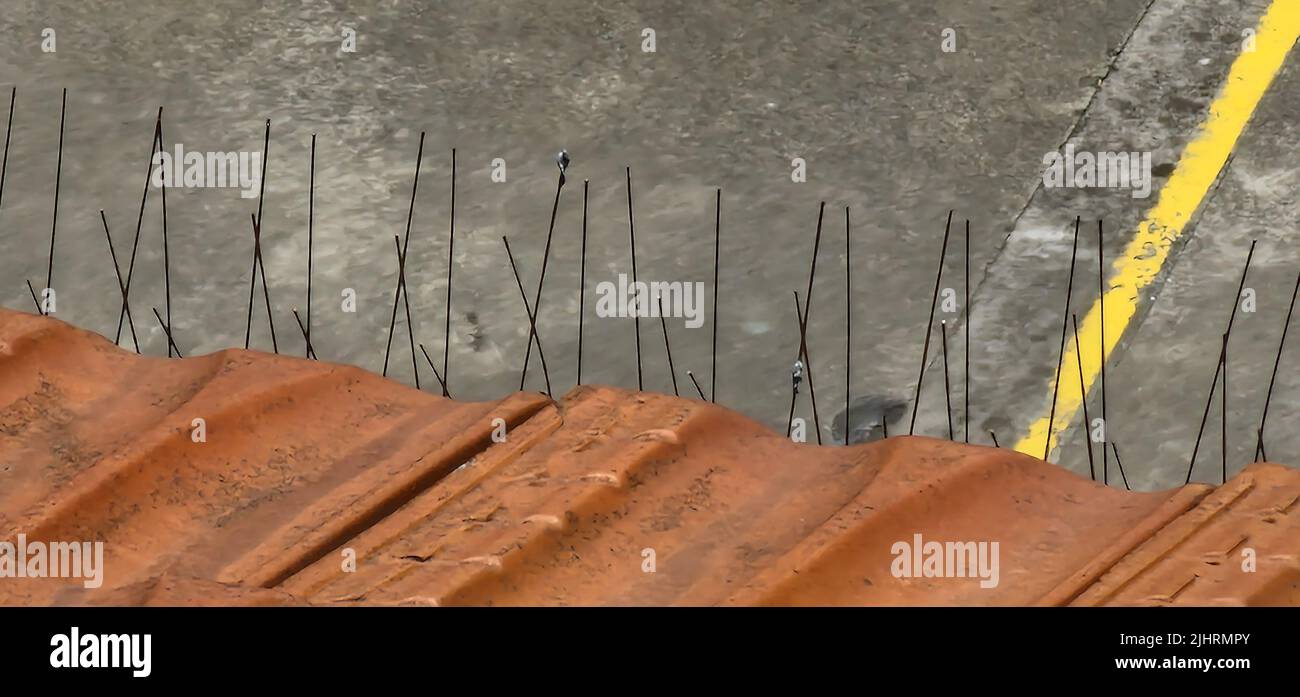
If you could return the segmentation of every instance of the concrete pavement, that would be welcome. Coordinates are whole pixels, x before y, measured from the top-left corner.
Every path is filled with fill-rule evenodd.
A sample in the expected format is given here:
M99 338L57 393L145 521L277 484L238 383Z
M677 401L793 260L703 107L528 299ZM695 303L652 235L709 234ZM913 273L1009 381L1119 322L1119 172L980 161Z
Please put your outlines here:
M632 167L640 280L705 282L712 316L713 191L723 188L718 401L783 431L798 334L790 291L805 291L818 203L828 204L808 335L824 437L844 402L844 205L853 207L853 395L910 405L892 431L908 420L945 215L957 211L942 287L963 292L963 222L970 218L973 303L971 431L983 443L988 429L1013 446L1046 414L1057 357L1074 215L1085 221L1072 307L1083 316L1097 296L1095 219L1106 219L1108 262L1123 251L1202 123L1269 1L1171 0L1042 4L1017 0L993 8L905 3L612 3L362 3L346 14L320 5L270 8L254 2L211 2L201 12L120 2L55 2L20 6L0 19L0 83L18 85L18 100L0 215L0 302L31 310L25 279L42 286L49 252L60 88L69 87L54 280L62 320L112 335L119 300L97 212L105 209L123 267L132 238L154 112L165 105L165 142L202 150L260 151L264 119L273 120L262 240L280 349L303 352L290 308L305 308L308 142L317 133L313 340L320 358L381 369L398 269L391 238L404 231L420 130L427 132L408 266L416 338L441 358L447 270L451 147L458 163L450 388L458 399L492 399L517 388L528 326L500 239L509 234L527 289L535 289L555 182L554 151L566 147L574 159L561 202L539 324L556 392L572 386L575 376L582 179L591 179L583 380L635 387L637 376L631 319L596 316L594 287L630 272L624 166ZM1171 486L1196 432L1221 327L1248 240L1258 237L1259 313L1239 326L1229 371L1240 397L1237 465L1248 459L1247 428L1281 328L1277 298L1291 289L1295 133L1280 115L1296 106L1294 67L1287 67L1267 94L1223 180L1171 252L1109 362L1111 426L1137 487ZM252 240L247 217L257 205L228 188L167 191L174 333L188 356L243 344ZM1043 156L1070 144L1081 151L1150 152L1152 198L1136 200L1128 189L1042 188ZM165 307L158 191L153 190L130 296L144 350L164 355L166 342L149 309ZM709 387L711 324L692 330L676 317L668 322L679 386L692 395L687 369ZM1269 456L1300 462L1300 448L1289 434L1300 398L1285 365L1274 396ZM672 391L658 320L640 322L645 389ZM946 434L936 332L918 419L918 433ZM411 381L404 315L399 311L389 375ZM1053 461L1087 472L1076 428L1067 428ZM963 366L960 309L936 316L950 320L952 365ZM272 348L261 307L254 314L253 346ZM45 26L57 30L57 52L40 51ZM342 52L343 28L357 30L357 53ZM356 290L357 313L342 312L340 293ZM791 181L793 158L806 162L807 182ZM491 179L496 157L506 164L505 182ZM532 364L528 387L541 390L540 365ZM956 51L944 52L945 28L953 28ZM961 371L953 370L954 398L961 405ZM422 385L436 385L421 357ZM804 394L797 414L811 419Z

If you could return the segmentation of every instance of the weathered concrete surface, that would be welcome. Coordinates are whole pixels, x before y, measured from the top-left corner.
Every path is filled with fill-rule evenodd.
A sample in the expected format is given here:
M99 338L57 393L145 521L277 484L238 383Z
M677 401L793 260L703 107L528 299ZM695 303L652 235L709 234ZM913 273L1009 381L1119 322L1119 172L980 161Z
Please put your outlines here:
M47 261L58 127L59 87L70 88L55 272L60 318L103 332L115 329L117 294L96 212L105 208L121 256L132 238L154 112L166 106L165 141L203 150L259 150L264 118L273 119L263 239L281 348L302 351L289 309L305 305L308 141L318 133L314 341L320 356L379 370L397 272L391 237L404 229L419 131L429 131L411 241L410 280L418 339L440 358L447 254L449 150L458 147L459 180L451 351L451 393L463 399L495 398L517 387L527 327L499 237L510 234L530 289L536 281L554 184L553 152L567 147L575 159L561 208L540 324L557 391L574 381L581 179L591 179L585 379L635 387L633 336L629 321L595 317L594 285L629 270L623 166L634 168L639 276L652 280L711 281L713 189L724 188L719 399L772 426L783 426L797 336L789 291L805 288L818 200L830 202L809 334L825 430L843 398L842 205L854 206L855 392L907 399L915 374L939 237L949 208L974 221L974 271L980 275L1037 183L1043 154L1058 147L1077 122L1107 64L1146 8L1144 0L998 3L724 2L495 2L299 4L228 1L181 6L99 1L10 2L0 19L0 84L18 84L18 104L3 207L0 302L30 309L24 278L41 286ZM189 356L244 344L253 203L228 190L171 190L168 197L173 312L177 338ZM151 197L132 293L138 330L151 354L166 350L149 307L164 307L158 191ZM709 385L709 327L687 331L678 319L669 324L680 385L690 394L687 368ZM647 390L670 390L658 322L641 322ZM391 374L409 383L411 368L405 341L396 340ZM339 312L340 291L349 286L360 294L358 314ZM790 160L797 155L808 161L808 184L790 183ZM491 184L488 165L497 156L508 162L508 183ZM358 53L339 52L344 25L358 29ZM261 309L254 318L254 346L271 348ZM57 29L57 54L40 53L40 31ZM958 53L939 51L944 27L957 29ZM656 29L658 53L641 53L641 30ZM1182 58L1187 40L1173 37L1160 49ZM981 367L979 382L995 380L1000 357ZM1213 90L1218 62L1194 80ZM1006 389L1041 388L1040 381L1015 380ZM981 413L1000 397L985 387ZM1208 41L1205 53L1214 57L1227 48Z
M1070 142L1079 151L1151 151L1156 174L1150 199L1133 199L1127 190L1044 188L1037 191L973 298L971 440L988 443L988 430L995 430L1004 446L1014 445L1035 419L1048 414L1059 352L1075 215L1083 216L1071 309L1082 320L1098 294L1097 219L1105 219L1107 283L1116 256L1122 254L1183 150L1195 136L1241 47L1241 28L1254 25L1268 2L1155 3L1128 43ZM1107 362L1109 437L1120 449L1131 486L1154 490L1183 483L1225 325L1250 239L1261 238L1252 284L1261 296L1259 315L1238 322L1230 384L1240 404L1229 462L1250 462L1254 452L1253 424L1257 424L1297 266L1292 235L1294 227L1294 127L1276 114L1294 113L1298 100L1293 59L1265 96L1221 182L1212 189L1153 284L1138 302L1138 312ZM1268 454L1274 461L1295 462L1300 456L1290 429L1277 424L1294 423L1298 398L1293 377L1281 376L1270 417L1278 431ZM917 433L946 436L942 368L936 355L926 376ZM1051 459L1087 476L1089 464L1079 428L1084 416L1079 412ZM959 326L949 328L955 416L961 436L963 337ZM1210 422L1199 459L1218 482L1218 421ZM1090 417L1101 416L1098 384L1088 396ZM1109 482L1121 487L1123 479L1110 454ZM1096 478L1103 479L1101 444L1094 447ZM1078 366L1070 359L1061 369L1075 375Z
M1287 310L1300 269L1299 212L1300 173L1293 155L1300 133L1294 117L1300 102L1300 70L1294 60L1280 74L1249 127L1192 237L1179 255L1139 332L1117 355L1108 374L1112 432L1125 460L1148 465L1128 465L1130 484L1147 490L1183 483L1218 361L1220 348L1251 241L1258 241L1245 286L1253 291L1255 313L1243 303L1234 322L1228 357L1228 477L1254 458L1257 433ZM1264 450L1274 461L1300 464L1300 316L1293 319L1271 401ZM1216 388L1192 480L1221 482L1222 451L1220 390ZM1079 441L1065 447L1083 452Z
M404 229L419 131L428 131L408 269L417 337L440 363L447 263L449 149L459 149L451 352L451 393L464 399L496 399L516 388L528 331L499 236L509 234L530 292L536 282L554 184L553 151L566 147L575 158L561 206L540 323L557 394L575 378L581 179L591 179L584 379L631 387L637 385L631 321L594 315L595 285L629 271L623 166L633 167L640 278L711 283L713 188L724 188L719 400L783 430L797 336L790 290L804 291L818 201L828 202L809 339L825 437L844 404L843 208L854 206L854 394L874 404L910 403L945 213L957 209L943 285L962 293L962 221L971 218L973 306L971 432L982 443L990 429L1011 446L1051 399L1073 216L1085 218L1073 310L1083 312L1096 294L1095 219L1106 218L1108 257L1119 253L1151 199L1132 199L1126 190L1041 189L1042 156L1068 141L1081 150L1152 151L1159 187L1220 87L1242 38L1269 3L1218 0L1039 3L1017 0L992 9L956 3L782 3L773 5L656 3L359 3L346 12L324 5L267 7L246 1L173 9L121 2L13 2L0 19L0 85L18 84L18 103L0 218L0 303L30 309L25 280L44 285L58 137L59 87L70 88L54 281L62 319L112 335L118 298L97 214L105 208L124 267L133 236L150 130L157 105L166 105L166 142L204 150L259 150L264 118L273 119L264 241L279 343L286 352L303 350L290 309L305 307L307 144L318 133L314 339L320 357L380 370L397 267L391 237ZM1110 363L1111 434L1127 460L1152 463L1130 483L1148 489L1180 483L1209 385L1217 343L1248 239L1262 239L1256 259L1260 313L1238 324L1232 357L1234 463L1247 462L1292 276L1295 131L1286 118L1299 99L1291 66L1269 93L1234 162L1151 292ZM189 356L243 344L254 202L230 190L168 191L173 313L177 338ZM147 352L166 352L150 307L165 308L157 189L151 193L132 292L137 328ZM1295 372L1284 361L1270 416L1269 456L1297 461ZM710 325L690 331L676 318L669 322L680 389L689 396L691 369L708 390ZM946 436L937 331L916 432ZM658 321L641 321L646 389L671 390ZM949 321L955 419L961 434L963 340L959 313L939 313ZM410 383L411 363L400 312L389 374ZM1054 458L1077 473L1088 471L1079 436L1071 428ZM1197 477L1217 476L1218 439L1207 436ZM254 346L271 348L259 298L253 324ZM808 159L809 183L790 182L790 158ZM491 183L488 164L497 156L507 161L508 182ZM358 53L340 53L343 26L358 30ZM339 311L343 288L359 292L357 314ZM958 52L940 52L941 30L956 27ZM57 53L40 52L43 27L57 30ZM641 52L642 28L656 29L657 53ZM805 389L796 412L811 422ZM529 388L543 386L535 358ZM435 384L421 357L422 385Z

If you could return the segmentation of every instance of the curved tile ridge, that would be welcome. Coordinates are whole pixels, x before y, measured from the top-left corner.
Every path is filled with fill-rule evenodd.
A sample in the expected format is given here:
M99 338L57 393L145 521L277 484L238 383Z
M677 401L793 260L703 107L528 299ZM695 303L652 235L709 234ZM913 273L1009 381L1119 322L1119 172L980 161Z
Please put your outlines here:
M1250 465L1223 486L1204 497L1194 509L1160 529L1100 577L1073 601L1078 605L1299 605L1300 597L1300 472L1277 464L1259 463Z
M236 580L258 584L283 577L329 550L335 538L349 535L379 519L470 458L490 442L494 419L517 425L550 401L539 395L518 394L497 402L459 403L399 385L357 368L233 349L198 358L162 359L137 356L52 318L21 317L7 311L0 315L0 338L10 352L5 360L29 360L27 369L0 372L0 392L9 402L0 414L0 500L4 540L52 541L93 540L104 542L105 589L171 572L214 580L225 567L237 569ZM66 583L40 579L2 580L0 597L22 603L48 603Z
M238 349L186 360L138 356L55 319L0 310L0 541L104 541L104 586L82 589L80 579L0 579L0 604L167 604L668 605L1300 604L1300 472L1269 464L1251 465L1221 488L1197 485L1162 492L1128 492L1106 487L1016 452L909 436L853 447L799 445L745 417L706 402L597 386L577 387L558 402L523 392L495 402L455 403L356 368Z
M567 395L558 406L564 422L551 424L549 437L512 448L505 462L492 462L493 475L468 482L442 505L410 510L402 526L380 541L361 541L368 564L353 573L317 568L314 601L418 602L439 604L713 604L721 601L826 522L879 474L872 455L890 444L830 449L795 444L752 421L712 404L601 387L584 387ZM458 483L449 478L427 493L431 497Z
M1162 506L1177 492L1132 493L1106 487L1015 451L979 446L958 446L948 441L919 437L901 437L888 440L875 459L879 473L857 496L805 540L726 601L733 605L1025 605L1055 586L1070 573L1096 556L1113 538L1153 517L1165 522L1180 511Z
M1195 505L1208 489L1199 487L1138 494L1102 486L1030 457L1006 450L967 446L926 438L902 438L851 448L822 448L794 443L743 417L712 404L588 385L573 392L523 427L508 443L494 444L471 466L442 481L384 522L347 543L359 562L354 570L341 569L336 560L322 560L286 583L286 589L317 602L447 605L626 604L1030 604L1063 588L1078 587ZM917 534L924 543L998 543L997 579L945 569L930 577L919 564L914 576L894 575L895 543L915 544Z
M71 587L63 590L54 601L55 605L76 606L90 605L94 606L195 607L247 607L302 606L308 604L281 591L235 584L227 584L205 579L177 575L166 572L157 576L99 593L90 593L80 587Z

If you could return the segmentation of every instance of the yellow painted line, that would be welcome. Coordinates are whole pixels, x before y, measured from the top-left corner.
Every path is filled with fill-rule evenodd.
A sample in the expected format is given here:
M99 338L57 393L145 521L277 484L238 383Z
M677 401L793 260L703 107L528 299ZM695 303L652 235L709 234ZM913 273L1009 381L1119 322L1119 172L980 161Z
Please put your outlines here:
M1105 293L1106 315L1105 338L1108 356L1114 349L1136 313L1141 292L1156 278L1169 253L1226 163L1253 112L1300 36L1300 0L1274 0L1257 25L1255 51L1240 53L1234 61L1226 81L1195 138L1186 147L1156 203L1139 226L1136 234L1112 265L1109 290ZM1071 336L1063 358L1054 424L1047 411L1031 425L1029 431L1015 446L1015 450L1038 457L1042 456L1047 438L1054 449L1061 432L1071 424L1082 404L1076 354ZM1099 302L1094 302L1079 327L1085 390L1092 387L1100 371L1101 323ZM1085 232L1095 235L1095 228L1084 228L1080 234L1086 240Z

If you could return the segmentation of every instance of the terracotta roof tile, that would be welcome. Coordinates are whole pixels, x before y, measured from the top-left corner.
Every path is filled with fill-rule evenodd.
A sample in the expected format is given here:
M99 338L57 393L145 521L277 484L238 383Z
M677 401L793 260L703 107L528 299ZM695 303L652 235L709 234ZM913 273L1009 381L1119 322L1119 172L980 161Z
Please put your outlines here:
M1300 604L1299 473L1276 465L1252 465L1222 488L1195 485L1162 492L1128 492L1103 486L1016 452L908 436L847 448L797 444L729 410L699 401L604 387L579 386L557 402L523 392L495 402L459 403L406 387L357 368L234 349L188 360L140 357L53 319L0 310L0 540L104 540L106 569L103 589L85 590L78 579L0 579L0 602L146 604L412 603L446 605L753 604ZM985 588L973 577L894 577L895 544L916 542L997 543L997 586ZM1257 572L1242 572L1240 553L1247 547L1257 555ZM191 437L195 418L205 419L206 443ZM492 440L495 418L508 427L504 443Z

